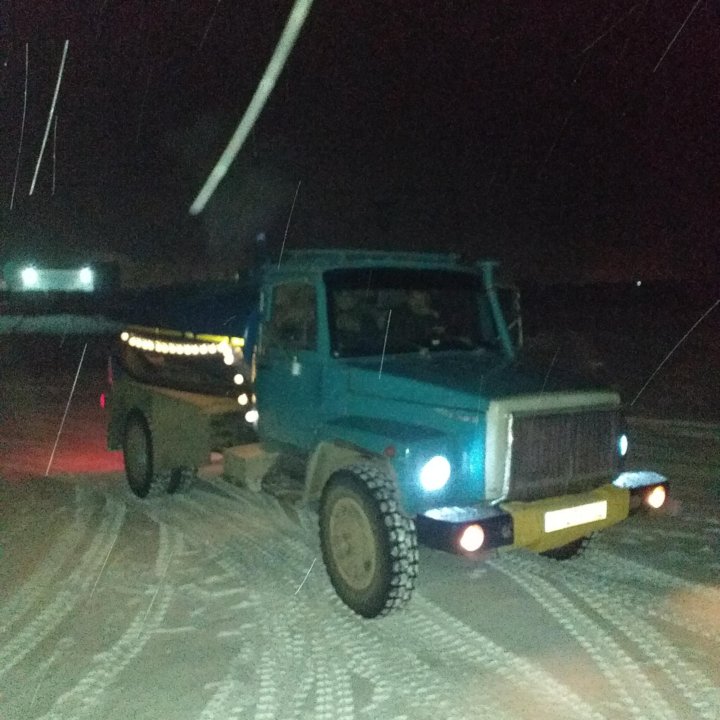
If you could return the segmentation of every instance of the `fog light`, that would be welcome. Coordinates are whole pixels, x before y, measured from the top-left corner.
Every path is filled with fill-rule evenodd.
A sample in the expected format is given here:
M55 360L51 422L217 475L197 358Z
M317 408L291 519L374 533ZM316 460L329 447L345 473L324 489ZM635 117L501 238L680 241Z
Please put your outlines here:
M484 542L485 536L484 532L481 526L477 524L473 524L465 528L465 529L460 537L459 544L462 549L468 552L475 552L481 547Z
M653 488L645 497L645 501L652 509L658 509L664 505L666 498L666 490L664 486L660 485Z

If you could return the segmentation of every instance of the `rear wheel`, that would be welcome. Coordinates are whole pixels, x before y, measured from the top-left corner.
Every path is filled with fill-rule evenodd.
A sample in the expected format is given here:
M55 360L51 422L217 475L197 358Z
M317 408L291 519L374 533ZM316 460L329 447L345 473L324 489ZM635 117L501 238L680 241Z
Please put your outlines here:
M154 471L152 434L146 419L140 412L134 412L129 415L126 421L123 442L123 452L126 475L130 488L134 494L141 498L164 491L170 479L169 474L167 477L156 475Z
M173 468L170 472L166 490L168 494L174 494L186 490L191 484L195 478L196 474L195 468L180 467L178 468Z
M369 618L387 614L404 606L411 597L417 572L418 560L417 538L413 521L402 513L397 500L393 482L381 471L371 466L353 466L337 473L329 480L323 492L320 508L320 535L323 558L331 581L340 598L355 612Z

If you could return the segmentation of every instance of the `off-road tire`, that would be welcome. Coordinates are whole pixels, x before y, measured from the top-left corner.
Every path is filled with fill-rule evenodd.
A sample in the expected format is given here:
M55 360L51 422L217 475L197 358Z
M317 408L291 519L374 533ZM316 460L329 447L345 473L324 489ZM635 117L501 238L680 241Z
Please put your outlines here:
M369 465L356 465L337 472L328 481L321 496L319 516L321 548L325 566L332 584L341 600L359 615L368 618L385 615L404 607L411 598L418 570L418 554L417 537L414 522L401 511L393 481L381 470Z
M153 459L153 443L152 434L148 423L142 412L136 411L128 415L125 424L123 438L123 453L126 476L131 490L136 496L143 498L160 494L166 491L171 477L170 473L155 473Z
M591 536L584 536L562 546L541 552L540 554L551 559L558 561L566 561L577 557L582 554L590 542Z

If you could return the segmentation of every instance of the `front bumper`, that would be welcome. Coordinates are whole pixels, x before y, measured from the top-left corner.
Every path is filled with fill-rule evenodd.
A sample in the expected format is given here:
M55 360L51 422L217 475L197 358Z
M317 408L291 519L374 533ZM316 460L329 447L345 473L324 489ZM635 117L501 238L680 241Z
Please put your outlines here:
M668 479L654 472L623 473L613 482L592 491L571 495L559 496L531 502L508 502L493 506L445 507L431 510L415 518L419 541L427 546L453 553L479 558L487 551L500 548L524 548L540 552L563 546L579 538L623 521L629 515L647 506L652 492L661 487L667 493ZM461 539L467 528L474 525L480 526L484 534L484 542L478 550L470 552L461 548Z

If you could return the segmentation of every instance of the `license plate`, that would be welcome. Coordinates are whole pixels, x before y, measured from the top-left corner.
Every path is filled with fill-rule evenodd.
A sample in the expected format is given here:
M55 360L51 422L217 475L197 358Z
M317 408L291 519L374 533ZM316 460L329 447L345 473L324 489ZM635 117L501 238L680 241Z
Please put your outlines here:
M604 519L607 517L607 501L603 500L569 508L551 511L546 512L544 516L544 531L548 533Z

